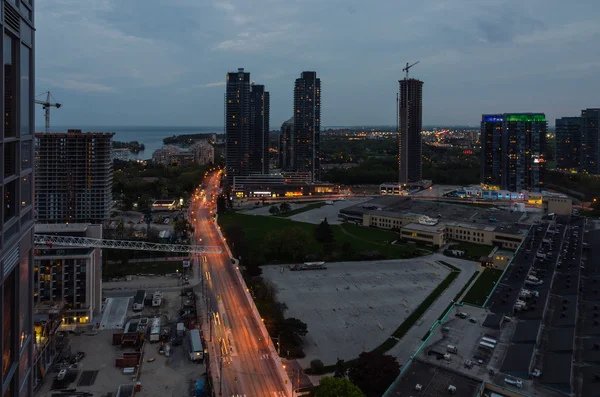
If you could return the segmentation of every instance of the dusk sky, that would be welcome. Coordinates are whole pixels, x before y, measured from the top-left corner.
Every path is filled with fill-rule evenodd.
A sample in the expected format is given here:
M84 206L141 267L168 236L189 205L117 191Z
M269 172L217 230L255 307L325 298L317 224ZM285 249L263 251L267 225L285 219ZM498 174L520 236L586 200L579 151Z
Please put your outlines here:
M271 95L271 128L276 129L293 114L292 101L294 81L304 70L315 70L322 81L322 125L395 125L395 98L405 62L421 61L409 74L424 81L423 124L478 125L482 113L505 112L545 112L553 126L555 117L579 115L580 108L600 106L600 29L598 0L374 0L244 0L234 1L188 0L36 0L36 94L49 90L63 107L52 112L52 125L91 125L222 126L225 74L243 66L257 84L265 84ZM43 110L36 107L36 125L43 125Z

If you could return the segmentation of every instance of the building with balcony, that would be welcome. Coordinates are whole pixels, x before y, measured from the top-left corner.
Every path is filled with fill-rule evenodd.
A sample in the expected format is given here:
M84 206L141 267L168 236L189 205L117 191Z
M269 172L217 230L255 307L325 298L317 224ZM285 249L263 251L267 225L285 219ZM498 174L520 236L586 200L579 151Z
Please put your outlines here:
M92 323L93 316L99 314L101 309L101 274L102 250L98 248L91 248L81 247L75 248L55 247L48 245L42 248L36 248L33 273L33 298L36 306L53 306L60 303L63 307L61 329L72 331L79 327L84 327ZM35 224L35 233L45 235L59 235L102 239L102 225L95 225L80 223L70 223L68 224Z

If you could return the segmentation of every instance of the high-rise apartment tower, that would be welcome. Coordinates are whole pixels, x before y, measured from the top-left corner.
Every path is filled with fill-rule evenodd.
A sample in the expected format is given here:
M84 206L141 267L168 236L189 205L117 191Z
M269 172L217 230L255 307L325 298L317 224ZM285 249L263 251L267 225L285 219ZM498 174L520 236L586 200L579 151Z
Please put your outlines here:
M583 155L582 140L582 123L583 119L580 117L563 117L555 121L555 155L556 167L561 170L578 171L581 169Z
M486 114L482 116L480 138L482 149L482 153L480 178L482 184L499 187L502 183L502 138L503 114Z
M547 128L547 123L545 115L541 113L504 113L506 114L482 115L481 131L482 151L481 181L483 184L499 186L500 188L514 192L525 191L539 191L543 186L543 180L544 158Z
M269 172L269 122L270 108L269 94L263 85L254 85L250 80L250 74L240 67L237 72L231 72L227 74L225 102L226 175L228 183L232 185L234 176L247 176L251 174L265 174Z
M112 188L113 168L110 154L111 142L114 133L106 133L94 132L84 133L80 130L69 130L65 133L36 133L36 177L35 181L36 191L35 195L36 221L40 223L63 223L70 222L99 224L108 219L113 202Z
M316 181L320 180L320 159L321 155L320 144L321 95L321 82L315 71L306 71L302 73L300 78L296 79L294 90L294 117L293 158L293 170L299 172L311 172L311 181Z
M270 99L269 92L265 91L265 86L252 84L250 94L250 151L249 158L250 174L269 174L269 148L270 118Z
M283 171L287 171L293 168L293 163L293 145L292 145L294 137L294 116L282 124L281 129L279 149L279 166Z
M408 78L399 81L399 86L400 90L398 100L398 143L399 155L398 159L399 181L400 184L416 183L422 180L422 140L421 136L422 124L422 88L424 83L420 80Z
M34 119L33 115L34 81L34 20L33 1L23 0L19 2L5 0L0 2L2 6L3 48L2 55L4 76L2 80L3 104L2 121L0 131L0 187L2 202L0 209L0 269L2 324L0 332L0 348L2 352L2 375L0 379L3 397L32 396L32 363L34 359L36 338L33 332L33 286L32 281L34 208L33 203L33 145Z
M581 111L582 125L582 147L583 151L582 156L582 171L591 174L600 175L600 108L595 108L593 109L586 109Z

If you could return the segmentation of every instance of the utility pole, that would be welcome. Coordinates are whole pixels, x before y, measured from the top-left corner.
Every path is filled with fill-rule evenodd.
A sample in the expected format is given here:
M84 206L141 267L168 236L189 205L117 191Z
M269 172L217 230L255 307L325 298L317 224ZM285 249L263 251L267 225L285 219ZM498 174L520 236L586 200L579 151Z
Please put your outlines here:
M222 395L223 383L223 358L221 354L220 359L220 382L219 395Z

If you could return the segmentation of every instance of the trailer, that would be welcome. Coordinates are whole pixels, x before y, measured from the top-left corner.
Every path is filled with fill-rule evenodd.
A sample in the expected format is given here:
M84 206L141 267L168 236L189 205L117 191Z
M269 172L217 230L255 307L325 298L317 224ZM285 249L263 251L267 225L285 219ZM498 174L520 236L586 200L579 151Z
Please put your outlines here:
M152 319L150 335L150 341L151 343L158 342L160 341L161 325L160 318L157 317Z
M134 298L132 310L135 311L141 311L144 309L146 296L146 292L143 290L138 290L135 295Z

